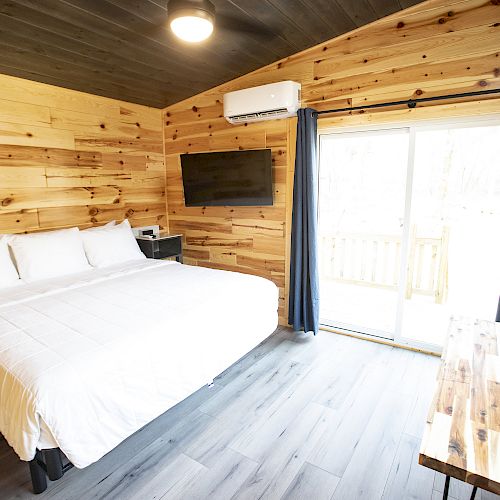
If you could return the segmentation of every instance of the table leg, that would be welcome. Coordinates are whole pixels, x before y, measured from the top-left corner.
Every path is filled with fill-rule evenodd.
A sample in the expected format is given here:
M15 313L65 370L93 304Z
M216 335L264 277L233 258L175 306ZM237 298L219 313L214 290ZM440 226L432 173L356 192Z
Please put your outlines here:
M450 476L446 476L445 484L444 489L443 496L443 500L447 500L448 499L448 495L450 482Z
M475 498L475 497L477 490L477 486L474 486L471 494L470 500L474 500Z

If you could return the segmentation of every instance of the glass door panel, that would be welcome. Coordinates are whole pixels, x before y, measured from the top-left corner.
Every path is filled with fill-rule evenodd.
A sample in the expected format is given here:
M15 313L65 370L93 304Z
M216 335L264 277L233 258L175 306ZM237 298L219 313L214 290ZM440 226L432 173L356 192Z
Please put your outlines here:
M415 131L415 156L412 192L408 260L401 333L404 338L419 343L442 345L451 315L463 315L494 320L500 289L500 125L482 125L463 128L443 128Z
M399 288L401 284L401 266L409 142L409 129L390 130L322 135L320 140L319 217L320 291L321 295L320 316L323 324L392 339L394 338L398 314Z

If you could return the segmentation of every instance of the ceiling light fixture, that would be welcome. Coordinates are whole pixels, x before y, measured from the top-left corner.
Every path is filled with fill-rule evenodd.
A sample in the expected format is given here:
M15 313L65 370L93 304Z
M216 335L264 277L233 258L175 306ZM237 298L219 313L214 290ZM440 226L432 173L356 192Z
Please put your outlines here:
M168 13L168 23L171 29L176 36L185 41L193 43L202 41L208 38L213 32L215 21L215 6L208 0L170 0L167 7Z

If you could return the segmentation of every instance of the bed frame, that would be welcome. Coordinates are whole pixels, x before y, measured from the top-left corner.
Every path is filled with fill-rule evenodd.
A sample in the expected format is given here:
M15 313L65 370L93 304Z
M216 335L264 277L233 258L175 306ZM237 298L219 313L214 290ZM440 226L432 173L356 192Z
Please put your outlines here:
M73 464L69 463L63 465L62 456L61 452L59 448L52 448L54 449L42 450L37 450L34 459L29 462L29 467L34 494L39 494L43 492L47 489L47 477L52 481L60 479L67 471L73 467Z

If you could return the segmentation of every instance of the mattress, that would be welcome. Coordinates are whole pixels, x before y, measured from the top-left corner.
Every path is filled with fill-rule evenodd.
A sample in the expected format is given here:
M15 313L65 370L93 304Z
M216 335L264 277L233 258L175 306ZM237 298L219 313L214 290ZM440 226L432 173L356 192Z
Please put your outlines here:
M207 383L272 333L277 325L278 289L272 282L256 276L184 265L167 261L141 260L61 278L23 285L0 291L0 431L22 460L33 460L37 448L59 447L76 467L83 468L96 461L136 431Z

